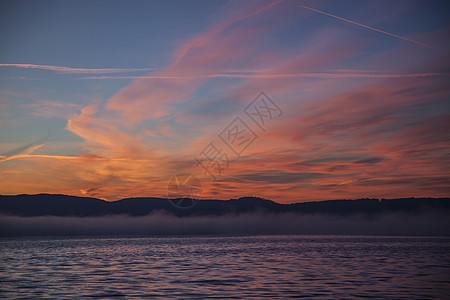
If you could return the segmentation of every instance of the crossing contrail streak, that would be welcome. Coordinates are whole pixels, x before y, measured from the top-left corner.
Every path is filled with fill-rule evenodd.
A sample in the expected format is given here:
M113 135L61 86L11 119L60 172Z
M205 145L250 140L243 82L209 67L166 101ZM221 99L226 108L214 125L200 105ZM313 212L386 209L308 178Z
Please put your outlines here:
M329 16L336 18L340 20L348 22L365 28L369 29L388 35L401 39L420 45L426 47L431 47L423 43L410 39L387 32L382 30L365 25L360 23L343 18L335 15L331 14L309 7L301 5L299 5L299 6L309 10L313 11Z
M175 79L173 80L182 79L207 78L244 78L265 79L288 78L403 78L426 77L449 77L450 73L432 73L398 74L369 74L365 73L361 74L357 73L350 73L346 74L340 73L339 74L333 73L296 73L276 74L272 74L210 74L186 76L145 76L94 76L77 78L82 80L91 79Z

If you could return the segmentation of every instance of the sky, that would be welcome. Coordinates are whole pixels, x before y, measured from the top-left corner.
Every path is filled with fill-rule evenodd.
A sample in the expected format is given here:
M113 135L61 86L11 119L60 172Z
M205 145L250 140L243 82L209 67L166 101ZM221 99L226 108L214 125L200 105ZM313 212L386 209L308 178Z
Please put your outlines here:
M184 184L201 186L200 198L227 199L245 196L259 196L283 203L337 199L420 197L448 197L450 190L450 103L450 36L449 5L444 1L355 1L250 0L240 1L82 1L10 1L0 0L0 194L53 193L95 197L112 201L127 197L166 196L174 179L183 178Z

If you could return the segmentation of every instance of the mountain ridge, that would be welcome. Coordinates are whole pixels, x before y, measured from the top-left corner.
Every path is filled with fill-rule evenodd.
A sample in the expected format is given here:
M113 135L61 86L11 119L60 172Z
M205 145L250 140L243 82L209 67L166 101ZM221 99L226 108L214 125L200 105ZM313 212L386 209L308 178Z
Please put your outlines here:
M381 199L367 198L351 200L346 199L303 202L287 204L278 203L271 200L257 197L242 197L237 199L221 200L213 199L201 200L193 207L189 209L180 209L171 204L168 199L155 197L132 197L109 202L98 198L74 196L59 194L21 194L17 195L0 195L0 215L12 215L25 217L44 216L64 216L89 217L115 215L143 216L158 212L162 212L180 217L197 216L212 216L235 215L257 212L266 213L326 214L343 216L355 214L360 214L368 216L390 212L406 212L411 213L429 210L441 210L450 212L450 198L407 198Z

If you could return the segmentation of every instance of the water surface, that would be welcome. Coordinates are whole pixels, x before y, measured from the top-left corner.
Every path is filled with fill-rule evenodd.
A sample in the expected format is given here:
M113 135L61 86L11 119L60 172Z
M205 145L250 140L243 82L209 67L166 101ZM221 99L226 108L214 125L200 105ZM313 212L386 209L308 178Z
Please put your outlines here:
M284 299L289 297L342 298L369 297L380 298L450 298L450 238L412 237L295 236L246 236L242 237L182 237L120 238L13 238L0 240L0 291L2 298L101 298L124 298L128 299L151 298L266 298Z

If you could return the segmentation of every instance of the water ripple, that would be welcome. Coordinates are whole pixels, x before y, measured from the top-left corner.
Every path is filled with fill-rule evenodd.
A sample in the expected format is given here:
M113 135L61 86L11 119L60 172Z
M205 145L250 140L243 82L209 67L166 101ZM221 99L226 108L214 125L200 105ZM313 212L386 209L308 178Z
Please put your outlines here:
M4 298L62 299L81 298L112 298L116 299L169 298L195 299L214 298L262 298L281 299L292 298L403 298L407 299L446 298L450 295L450 238L315 236L253 236L245 237L102 238L80 238L0 239L0 295Z

